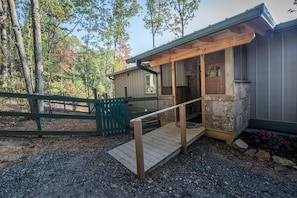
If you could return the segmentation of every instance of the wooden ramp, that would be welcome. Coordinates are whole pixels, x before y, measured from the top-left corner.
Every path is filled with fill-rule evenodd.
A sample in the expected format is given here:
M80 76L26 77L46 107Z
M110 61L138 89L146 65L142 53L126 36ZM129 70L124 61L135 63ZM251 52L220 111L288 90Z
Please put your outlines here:
M143 142L144 164L144 171L146 172L150 171L159 166L165 163L176 155L181 152L181 141L180 128L175 125L175 123L170 123L166 125L148 133L143 136ZM107 152L131 171L137 175L136 154L135 144L135 140L132 140ZM205 133L205 127L198 127L200 128L186 129L187 143L187 147L191 144Z

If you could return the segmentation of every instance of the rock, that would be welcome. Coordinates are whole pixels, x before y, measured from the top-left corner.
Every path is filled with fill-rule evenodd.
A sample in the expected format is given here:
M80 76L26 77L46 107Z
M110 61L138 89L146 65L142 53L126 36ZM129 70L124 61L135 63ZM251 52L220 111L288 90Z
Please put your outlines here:
M280 165L285 166L292 167L296 165L290 160L274 155L273 154L272 158L274 162Z
M235 149L241 152L245 152L248 148L248 144L246 143L241 139L238 139L234 141L232 145L234 149Z
M297 170L297 166L293 166L294 169Z
M111 188L118 188L118 185L117 184L113 184L112 183Z
M245 154L251 156L255 156L255 155L257 151L256 149L249 149L245 151Z
M270 153L262 150L259 150L255 155L258 159L265 160L266 161L270 161Z

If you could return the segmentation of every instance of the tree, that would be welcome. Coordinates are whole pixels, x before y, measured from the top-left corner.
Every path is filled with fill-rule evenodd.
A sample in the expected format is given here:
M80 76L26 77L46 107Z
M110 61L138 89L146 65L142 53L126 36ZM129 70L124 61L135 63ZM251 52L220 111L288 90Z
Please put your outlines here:
M33 28L34 48L34 52L35 72L35 92L39 94L40 95L44 95L44 81L43 74L42 55L42 49L41 30L40 23L39 4L39 0L31 0L32 23ZM42 100L39 104L39 109L42 113L44 110L44 104Z
M3 88L7 87L7 82L8 58L7 39L7 24L9 23L7 9L7 4L4 0L0 0L0 17L1 41L1 49L2 55L0 54L2 57L2 64L0 61L0 69L2 77L1 82Z
M7 0L12 24L16 40L16 44L20 59L20 62L23 70L24 80L25 78L26 89L28 94L33 94L33 87L31 78L30 73L30 71L28 63L27 54L26 56L24 45L23 38L21 30L21 26L20 26L16 11L16 8L14 0ZM28 102L30 103L31 111L33 111L33 104L32 102Z
M120 43L127 45L127 42L129 38L129 34L127 32L127 28L128 28L130 24L129 20L138 13L141 8L141 7L137 2L137 0L113 0L110 4L111 10L110 8L109 12L107 16L106 25L107 28L104 35L107 46L111 46L114 51L114 60L116 59L117 53L117 48ZM112 65L113 69L112 68L113 73L116 70L115 65Z
M174 14L171 14L170 11L166 13L166 16L172 21L167 26L169 30L173 32L177 38L185 36L184 35L184 30L189 21L193 19L195 15L194 13L198 10L198 5L199 7L200 0L189 0L191 1L185 0L171 0L170 3L171 7L173 7L173 10Z
M168 5L166 0L147 0L146 3L146 14L143 20L145 23L145 28L150 30L152 36L153 44L153 48L155 48L155 36L159 34L162 35L162 30L163 30L166 23L166 17L164 17L164 13L165 15L167 8L168 10Z

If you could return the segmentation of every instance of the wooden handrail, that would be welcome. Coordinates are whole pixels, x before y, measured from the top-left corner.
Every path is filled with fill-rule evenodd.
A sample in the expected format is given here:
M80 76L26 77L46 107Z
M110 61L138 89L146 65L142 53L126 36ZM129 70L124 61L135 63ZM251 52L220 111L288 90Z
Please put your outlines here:
M173 106L163 109L162 109L158 111L153 112L149 114L144 115L130 120L131 124L132 123L135 121L141 119L139 120L143 120L144 119L152 116L155 115L166 112L167 111L180 107L182 104L186 105L202 100L202 97L199 98L195 99L194 99L190 101L185 102L177 105Z
M181 139L182 151L185 154L187 154L186 135L186 105L199 101L204 99L201 96L200 98L194 99L177 105L160 110L146 115L135 118L130 120L130 122L134 124L134 131L135 143L136 155L137 175L139 179L145 179L144 162L143 146L142 129L142 119L150 117L177 108L179 108L180 124Z

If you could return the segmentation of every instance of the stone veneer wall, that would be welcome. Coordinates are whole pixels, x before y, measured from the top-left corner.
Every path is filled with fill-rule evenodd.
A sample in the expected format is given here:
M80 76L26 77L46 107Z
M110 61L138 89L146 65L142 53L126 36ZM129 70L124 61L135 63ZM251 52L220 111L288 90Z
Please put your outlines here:
M174 105L173 98L175 97L171 96L161 95L163 96L159 96L158 103L159 101L159 109L164 109L170 107ZM160 115L161 119L173 121L174 119L174 114L173 110L170 110L165 112L161 114Z
M205 127L211 129L223 131L235 132L240 129L248 122L249 116L250 101L249 98L249 83L242 83L234 82L234 96L224 95L205 95Z

